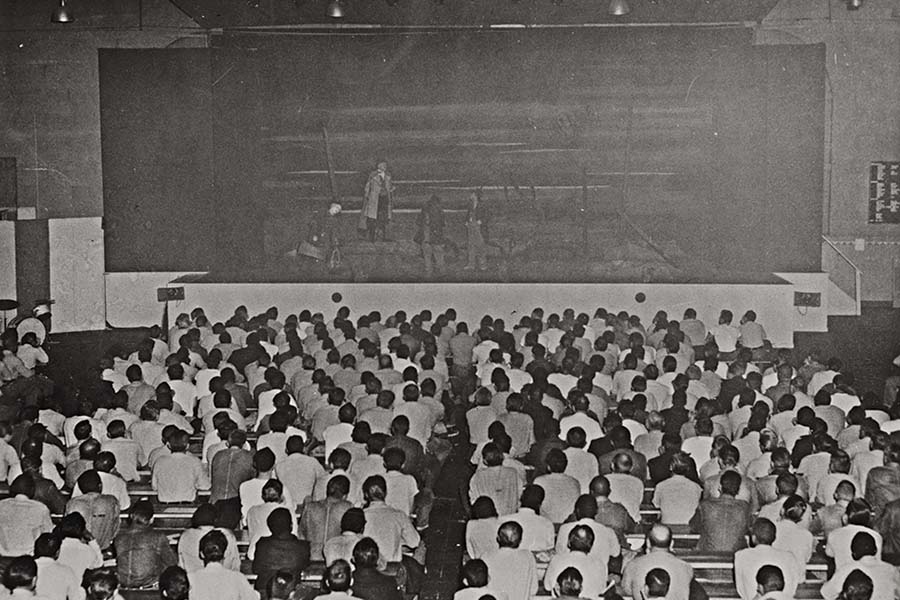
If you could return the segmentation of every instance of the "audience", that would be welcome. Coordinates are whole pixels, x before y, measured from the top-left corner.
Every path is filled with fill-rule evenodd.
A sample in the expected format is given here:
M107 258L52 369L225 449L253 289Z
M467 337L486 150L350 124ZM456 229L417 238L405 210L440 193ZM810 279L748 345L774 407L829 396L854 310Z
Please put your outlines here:
M895 434L900 402L854 389L854 378L838 360L809 357L794 364L790 350L772 351L752 309L735 328L731 311L723 310L717 327L707 328L691 308L680 325L661 311L647 329L635 315L598 310L593 320L571 309L547 316L538 308L509 334L502 322L486 315L470 334L453 312L357 316L342 306L333 320L309 311L279 319L276 309L253 317L241 306L227 323L212 323L200 309L179 316L166 345L157 329L136 348L114 347L102 359L91 401L73 402L39 390L33 403L14 398L0 425L0 475L10 481L10 497L0 501L0 557L35 556L35 568L16 558L5 575L22 593L37 580L37 595L52 600L109 600L123 588L144 588L158 581L162 598L201 600L301 599L303 568L325 559L324 598L397 598L421 591L425 550L420 534L429 524L434 482L465 500L467 561L457 598L529 599L542 588L536 573L546 564L543 590L562 598L597 598L611 590L607 575L622 573L618 591L636 600L684 600L701 594L679 529L679 550L674 554L672 528L687 526L699 535L694 549L734 563L735 588L741 600L793 599L822 538L824 555L834 559L834 575L821 587L824 599L894 598L900 560L900 442ZM119 516L148 479L157 502L196 507L190 528L179 534L177 559L166 536L152 527L153 505L145 500L134 502L127 528L118 532ZM445 480L444 461L473 447L471 476ZM240 573L239 539L248 539L256 591ZM633 557L626 535L652 523L643 552ZM67 513L52 533L50 514ZM198 493L210 489L209 504L198 505ZM101 569L104 548L115 572ZM328 473L317 458L324 451Z

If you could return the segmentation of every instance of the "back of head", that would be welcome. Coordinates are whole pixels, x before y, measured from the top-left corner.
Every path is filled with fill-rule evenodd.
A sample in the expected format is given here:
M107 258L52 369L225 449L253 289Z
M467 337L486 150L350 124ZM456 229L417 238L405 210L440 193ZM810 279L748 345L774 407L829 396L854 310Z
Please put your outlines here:
M808 506L805 500L800 496L795 494L786 499L783 505L782 512L785 519L798 523L802 520L806 512Z
M87 571L84 575L83 586L85 587L87 600L109 600L115 596L119 586L117 572L115 568L106 567Z
M472 505L472 519L483 519L497 517L498 515L494 502L489 496L479 496ZM527 486L530 487L536 487L543 492L543 489L538 486ZM525 506L524 500L525 492L523 492L523 500L522 505Z
M569 550L578 552L589 553L593 546L595 539L593 531L590 527L580 525L573 528L569 534L568 539L568 545Z
M14 558L7 566L3 578L4 586L11 591L21 588L32 589L37 575L37 566L35 560L29 556L19 556Z
M776 529L774 524L771 520L764 518L759 518L751 525L751 532L754 540L757 545L770 545L774 542L776 535Z
M353 562L356 569L365 568L376 568L379 560L379 548L376 542L372 538L366 537L360 540L354 547L352 552Z
M522 540L523 530L521 525L514 521L509 521L503 523L498 530L497 541L500 548L518 548Z
M762 589L764 593L775 591L780 591L784 590L784 575L782 571L779 567L772 565L765 565L758 569L756 576L757 585Z
M464 582L467 587L485 587L488 583L489 578L487 565L482 559L473 559L465 563L462 570L462 574Z
M339 559L327 567L324 576L324 585L326 589L332 592L345 592L350 589L351 581L351 567L345 560Z
M35 540L34 549L34 557L38 558L42 557L57 558L61 545L61 538L53 533L43 533Z
M558 576L556 582L561 596L567 596L578 597L581 595L583 587L583 577L580 571L573 567L567 567Z
M384 477L377 475L367 477L363 484L363 492L364 498L368 501L382 501L385 499L387 486Z
M671 578L668 572L661 568L654 568L649 571L645 577L644 583L647 589L647 594L648 598L668 598Z
M158 585L161 597L165 600L188 600L190 586L187 574L185 570L178 566L168 566L160 575Z
M851 542L851 556L855 561L867 556L876 556L877 550L875 539L869 532L861 531L854 535Z
M855 569L848 574L843 584L841 593L839 597L843 600L871 600L874 590L873 581L866 573L859 569Z
M221 562L224 558L228 543L227 539L221 531L214 529L204 535L201 539L199 544L200 554L205 563L216 562Z

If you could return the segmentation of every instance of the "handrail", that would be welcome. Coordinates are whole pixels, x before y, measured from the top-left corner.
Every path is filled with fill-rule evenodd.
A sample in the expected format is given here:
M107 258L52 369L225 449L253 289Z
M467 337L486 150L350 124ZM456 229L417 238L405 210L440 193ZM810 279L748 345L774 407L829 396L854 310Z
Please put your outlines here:
M823 234L821 236L823 241L854 271L854 291L853 295L855 303L855 314L861 315L861 270L835 243ZM837 281L832 280L837 286Z

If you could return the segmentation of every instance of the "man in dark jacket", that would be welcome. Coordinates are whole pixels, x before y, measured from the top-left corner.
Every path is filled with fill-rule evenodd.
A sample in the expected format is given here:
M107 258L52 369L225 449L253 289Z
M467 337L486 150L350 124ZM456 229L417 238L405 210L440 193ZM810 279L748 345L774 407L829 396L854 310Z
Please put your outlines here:
M266 522L272 535L260 539L257 544L251 570L257 575L256 590L265 590L269 580L279 571L286 571L297 575L305 568L309 566L310 560L310 542L303 540L299 540L292 532L293 515L287 508L277 508L268 515Z
M696 548L698 552L722 552L732 553L746 546L746 534L751 521L750 504L746 501L735 499L741 487L742 476L734 471L724 471L720 480L721 497L711 498L701 502L690 522L691 530L700 535Z
M28 474L33 480L35 484L35 493L33 499L45 504L53 515L65 514L66 499L53 482L42 476L42 464L39 457L30 456L26 456L21 459L21 466L23 474Z
M353 549L353 561L355 568L353 576L352 595L363 600L401 600L402 596L398 588L396 578L377 571L377 565L379 558L379 548L375 541L367 537L359 541Z
M426 278L430 279L434 274L436 269L439 275L445 268L444 237L444 216L440 198L433 194L424 208L420 211L417 221L417 231L413 240L420 245L424 260Z
M131 588L141 588L156 584L160 575L166 568L177 564L177 558L166 535L159 531L153 529L151 523L154 511L152 503L147 500L140 500L132 506L130 517L130 527L119 532L114 541L117 554L116 562L119 581L121 586Z

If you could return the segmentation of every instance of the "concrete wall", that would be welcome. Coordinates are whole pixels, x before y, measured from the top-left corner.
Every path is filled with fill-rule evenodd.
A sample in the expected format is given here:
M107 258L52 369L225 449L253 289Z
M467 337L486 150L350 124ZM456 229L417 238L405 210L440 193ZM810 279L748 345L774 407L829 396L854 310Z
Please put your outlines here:
M714 324L721 309L728 308L739 318L746 310L755 309L773 344L784 347L792 347L794 331L823 331L827 329L827 308L796 310L793 306L793 291L818 292L825 294L826 276L783 274L797 283L755 285L683 284L403 284L401 293L396 284L245 284L171 283L185 288L185 300L169 304L170 318L201 306L213 322L226 320L237 306L243 304L254 314L276 305L283 314L295 313L304 308L332 316L340 305L347 305L356 316L376 309L386 315L401 309L408 311L429 308L437 312L453 306L461 319L473 324L487 313L513 324L539 305L549 312L560 312L567 307L592 314L600 305L611 310L628 310L649 324L657 310L666 310L671 318L680 319L686 308L693 307L704 322ZM162 307L156 300L155 288L173 280L176 274L134 273L130 274L108 274L106 280L108 320L115 327L145 326L160 322ZM640 291L647 299L639 304L634 297ZM342 296L337 304L331 298L336 291Z
M859 11L848 11L844 0L781 0L763 21L755 36L758 44L826 43L828 82L828 102L826 106L825 191L823 202L823 232L838 244L843 252L862 269L862 296L867 302L892 300L894 261L900 258L900 225L868 225L868 166L871 161L900 160L900 64L900 0L866 0ZM854 245L857 238L866 242L864 246Z

